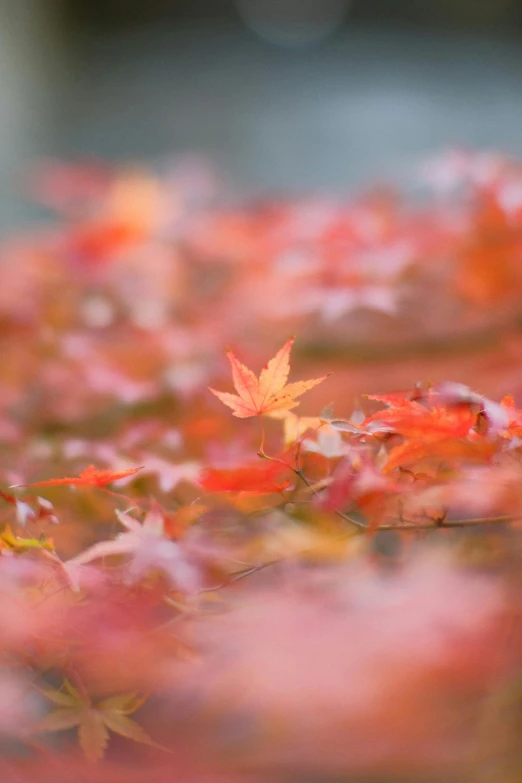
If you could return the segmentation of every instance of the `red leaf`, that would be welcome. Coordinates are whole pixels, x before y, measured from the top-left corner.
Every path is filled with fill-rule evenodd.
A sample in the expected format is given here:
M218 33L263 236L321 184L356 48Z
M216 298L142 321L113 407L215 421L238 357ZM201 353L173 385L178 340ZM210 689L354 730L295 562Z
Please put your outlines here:
M264 464L232 469L207 469L199 483L209 492L246 492L264 494L281 492L291 484L290 480L281 478L289 472L289 468L277 462L270 462Z
M388 409L376 413L367 418L363 425L365 427L375 422L380 422L386 425L390 432L413 438L421 438L425 441L436 441L448 438L458 438L465 437L476 423L477 414L471 410L467 404L446 406L440 405L428 407L418 402L402 398L393 398ZM370 396L369 398L388 402L388 398L376 396Z
M122 471L112 471L108 469L96 469L94 465L91 465L80 473L78 477L68 477L53 479L26 484L16 485L19 486L30 486L34 487L39 486L68 485L94 487L103 487L108 484L133 475L137 473L143 466Z

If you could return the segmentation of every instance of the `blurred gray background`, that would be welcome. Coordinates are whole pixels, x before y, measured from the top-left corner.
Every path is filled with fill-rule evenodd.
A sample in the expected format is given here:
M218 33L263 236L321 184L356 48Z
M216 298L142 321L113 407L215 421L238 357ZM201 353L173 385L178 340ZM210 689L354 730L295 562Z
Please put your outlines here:
M155 159L176 152L206 153L247 193L320 189L351 190L361 184L399 177L423 157L451 144L497 149L522 154L522 0L147 0L0 0L0 228L5 231L21 224L33 214L18 195L24 174L38 156L125 159Z

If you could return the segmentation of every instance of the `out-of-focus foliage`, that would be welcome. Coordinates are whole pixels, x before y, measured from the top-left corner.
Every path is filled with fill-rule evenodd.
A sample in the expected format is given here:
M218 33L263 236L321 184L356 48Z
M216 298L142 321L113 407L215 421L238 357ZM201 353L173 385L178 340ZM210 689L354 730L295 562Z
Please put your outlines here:
M350 200L309 198L238 204L202 165L179 164L160 174L139 168L49 164L35 175L34 190L58 214L54 226L4 242L0 314L1 371L0 404L0 771L6 781L172 781L214 783L407 780L509 783L522 777L522 576L522 389L520 320L522 285L522 166L499 156L458 152L429 163L409 197L383 190ZM227 389L227 354L237 395L208 389ZM291 332L299 335L290 365Z

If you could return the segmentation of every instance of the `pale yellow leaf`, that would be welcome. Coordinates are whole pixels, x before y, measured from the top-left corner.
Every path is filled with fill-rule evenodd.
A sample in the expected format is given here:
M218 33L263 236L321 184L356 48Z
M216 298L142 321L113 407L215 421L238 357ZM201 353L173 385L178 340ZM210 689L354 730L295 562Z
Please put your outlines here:
M78 729L78 734L80 745L86 758L92 762L99 760L103 757L108 741L109 733L104 723L103 716L96 709L91 709L85 712Z

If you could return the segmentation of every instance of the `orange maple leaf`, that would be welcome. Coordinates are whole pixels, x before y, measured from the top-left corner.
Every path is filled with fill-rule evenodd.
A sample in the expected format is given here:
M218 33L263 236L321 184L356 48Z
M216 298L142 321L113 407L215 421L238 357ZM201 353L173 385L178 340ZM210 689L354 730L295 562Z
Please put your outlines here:
M450 405L427 405L395 395L370 395L369 399L385 402L389 407L368 417L363 425L374 432L385 431L396 433L404 437L405 441L391 450L383 470L386 474L404 465L413 464L429 457L456 460L486 460L492 455L492 447L474 431L477 420L477 414L468 403L458 403Z
M231 365L233 380L237 395L216 391L210 387L210 391L219 398L222 402L233 410L233 415L242 418L262 415L293 408L299 404L295 399L327 378L328 374L315 379L287 384L290 369L289 356L295 338L291 337L261 371L258 379L253 372L240 362L231 350L227 350L227 355Z
M68 477L52 479L36 482L29 484L15 485L18 486L30 486L34 487L39 486L67 485L97 487L103 487L108 484L135 474L142 469L142 466L122 471L115 472L108 469L96 469L94 465L90 465L76 477Z
M257 464L238 468L228 469L208 468L204 473L200 481L203 488L210 492L245 492L259 494L279 493L292 484L288 478L284 478L284 474L288 474L290 467L278 462L270 462L262 465Z
M364 422L363 427L369 427L374 431L378 431L378 427L371 427L376 423L381 423L392 432L411 438L421 438L425 441L436 441L448 438L461 438L467 435L476 422L477 416L468 405L454 405L450 406L438 405L427 407L414 400L410 400L394 395L369 395L368 399L385 402L389 407L370 416Z
M494 445L478 435L475 439L470 438L453 439L449 437L423 441L421 438L412 438L397 446L389 451L388 460L382 469L385 474L399 468L417 463L428 458L432 458L452 463L467 462L487 462L494 454Z

